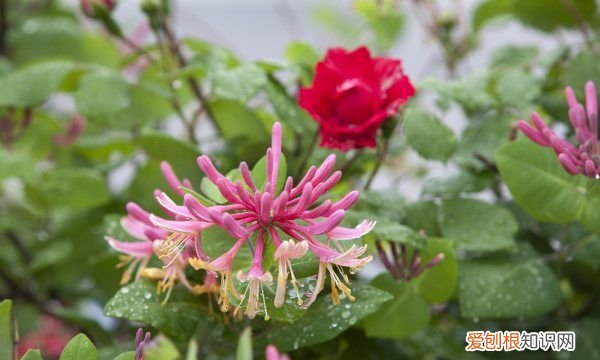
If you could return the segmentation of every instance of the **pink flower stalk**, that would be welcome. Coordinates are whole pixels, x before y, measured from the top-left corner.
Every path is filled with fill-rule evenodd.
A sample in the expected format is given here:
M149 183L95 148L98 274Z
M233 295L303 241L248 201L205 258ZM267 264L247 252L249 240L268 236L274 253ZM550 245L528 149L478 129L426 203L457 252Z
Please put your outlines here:
M288 360L290 359L288 355L284 354L280 354L277 348L273 345L268 345L266 349L266 355L265 353L266 360Z
M352 191L337 203L326 199L321 205L316 204L320 197L328 192L341 178L341 171L332 172L335 162L335 155L330 155L319 168L312 166L296 186L292 178L288 177L281 191L277 188L282 146L281 124L275 122L272 132L272 143L266 154L266 181L263 187L255 182L246 163L242 162L239 167L242 179L234 182L219 173L207 156L200 156L197 161L200 168L211 182L215 184L228 204L216 206L206 206L189 194L184 194L184 206L179 206L168 200L165 194L159 194L157 198L168 212L182 215L179 220L169 222L151 215L150 219L155 225L173 232L198 235L200 231L193 224L215 225L225 230L237 240L229 250L217 258L210 260L202 256L190 259L190 264L195 268L220 273L222 278L219 302L222 311L227 311L230 295L240 298L240 307L248 294L248 300L245 313L250 319L256 315L261 294L266 315L266 307L262 287L271 283L273 277L262 268L265 245L271 240L276 249L274 257L279 263L279 270L275 304L278 308L283 305L288 269L292 276L292 284L296 290L299 303L303 303L297 287L290 260L303 256L308 249L320 259L320 269L316 288L305 307L313 303L322 287L327 269L335 282L333 297L337 302L337 288L353 301L350 290L344 283L349 283L341 267L360 268L371 260L371 255L360 259L367 247L352 247L342 254L329 246L331 241L356 239L369 232L376 222L366 220L354 229L340 227L346 210L358 201L359 191ZM238 274L238 279L249 283L244 295L240 296L235 289L231 275L233 261L239 250L245 244L254 245L254 258L249 272ZM319 240L319 235L327 239L325 243ZM282 241L282 236L288 236L290 240Z
M578 147L560 138L545 124L537 113L532 114L531 119L535 127L531 127L528 123L523 120L518 121L518 127L526 136L539 145L553 148L563 168L571 175L583 174L590 178L596 179L600 178L600 154L598 146L598 108L596 87L592 81L588 81L585 87L586 106L579 104L571 87L565 89L566 100L569 106L569 118L579 142Z

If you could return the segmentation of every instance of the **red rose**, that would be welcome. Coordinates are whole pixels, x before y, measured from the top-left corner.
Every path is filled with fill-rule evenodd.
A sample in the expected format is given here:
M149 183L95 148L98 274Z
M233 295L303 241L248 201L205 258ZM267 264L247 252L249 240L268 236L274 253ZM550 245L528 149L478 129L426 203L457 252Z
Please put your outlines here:
M400 59L371 57L368 49L364 46L350 52L341 48L329 49L324 59L317 64L315 77L312 86L300 90L299 103L320 125L321 146L346 151L352 148L375 147L376 143L375 137L378 130L387 118L395 114L401 105L414 95L415 91L409 79L403 72Z

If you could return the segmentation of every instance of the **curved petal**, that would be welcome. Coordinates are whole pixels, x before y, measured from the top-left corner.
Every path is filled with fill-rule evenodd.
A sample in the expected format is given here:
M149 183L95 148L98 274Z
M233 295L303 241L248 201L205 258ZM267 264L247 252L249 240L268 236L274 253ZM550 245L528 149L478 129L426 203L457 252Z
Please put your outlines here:
M197 221L176 221L166 220L161 218L154 215L150 215L150 219L153 223L155 225L173 232L190 233L196 233L203 230L212 225L212 223L203 222Z
M122 217L120 223L123 229L130 235L138 239L147 241L149 240L146 234L146 230L150 227L145 224L139 221L131 216Z
M121 253L136 257L146 257L151 256L154 252L153 243L149 241L127 242L119 241L110 237L106 237L107 241L112 248Z
M162 192L156 195L155 197L159 204L167 210L172 213L183 216L189 218L193 218L193 217L189 210L184 206L180 206L175 203L166 193Z
M331 231L326 234L330 239L341 240L349 240L356 239L363 236L368 233L373 229L376 224L376 221L370 220L365 220L354 228L336 227Z

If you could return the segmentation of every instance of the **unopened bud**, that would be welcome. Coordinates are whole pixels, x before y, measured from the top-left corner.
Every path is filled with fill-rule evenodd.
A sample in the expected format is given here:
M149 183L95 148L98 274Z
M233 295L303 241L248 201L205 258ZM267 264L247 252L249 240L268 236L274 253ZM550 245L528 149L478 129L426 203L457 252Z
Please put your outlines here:
M168 1L162 0L142 0L141 3L141 10L145 13L151 16L156 14L159 12L168 13Z
M83 13L87 16L91 18L97 18L101 15L99 12L109 13L113 10L116 5L117 0L80 0L80 5Z
M438 265L445 257L446 256L442 253L440 253L434 257L425 267L425 269L430 269Z

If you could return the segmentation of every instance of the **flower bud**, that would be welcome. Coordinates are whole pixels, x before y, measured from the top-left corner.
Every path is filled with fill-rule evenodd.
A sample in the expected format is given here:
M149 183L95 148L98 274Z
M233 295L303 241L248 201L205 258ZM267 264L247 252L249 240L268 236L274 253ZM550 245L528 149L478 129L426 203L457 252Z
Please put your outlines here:
M80 0L80 5L82 10L85 15L91 18L96 18L100 16L99 11L103 11L107 13L112 11L116 5L117 0Z
M153 15L157 14L159 12L168 13L168 2L164 0L142 0L141 3L141 10L148 15L152 16Z

